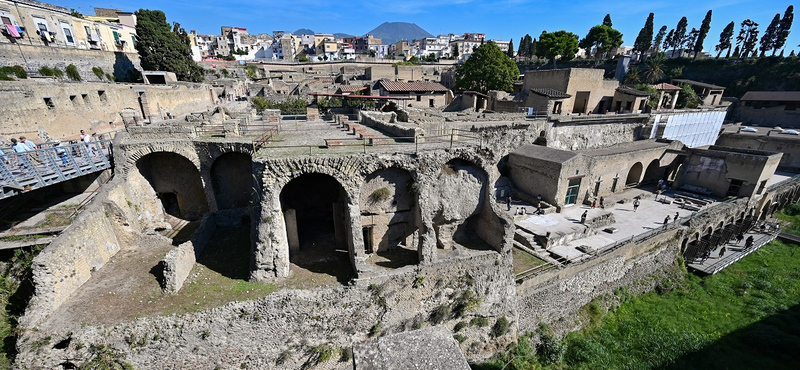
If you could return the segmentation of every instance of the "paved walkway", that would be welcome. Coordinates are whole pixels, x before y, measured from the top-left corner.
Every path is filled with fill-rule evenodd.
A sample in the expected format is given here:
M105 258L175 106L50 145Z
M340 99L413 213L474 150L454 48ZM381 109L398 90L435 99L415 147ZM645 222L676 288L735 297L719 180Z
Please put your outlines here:
M739 244L735 239L728 242L724 245L726 251L721 257L720 254L723 245L714 250L706 260L688 261L687 267L691 270L709 275L714 274L760 248L773 240L777 237L777 233L762 233L754 230L744 235L744 240ZM744 248L745 241L749 236L754 236L754 245L750 248Z
M676 203L666 204L655 200L655 194L650 191L638 188L630 188L608 197L605 202L607 206L603 209L577 204L563 208L562 212L543 215L532 215L536 207L520 202L513 202L509 214L513 216L518 227L537 235L546 235L549 231L551 240L556 239L549 252L567 260L579 258L587 254L575 248L585 245L597 251L601 251L617 242L663 227L665 218L670 217L669 224L673 223L676 213L682 219L695 212L680 208ZM587 218L591 219L609 213L613 214L615 222L597 229L592 229L580 223L581 214L587 210ZM638 210L634 212L632 202L621 204L615 202L621 199L631 199L642 194ZM528 214L515 216L514 213L519 206L525 206ZM617 229L615 233L609 233L601 230L612 227ZM671 199L672 192L665 195ZM666 197L663 194L659 199Z

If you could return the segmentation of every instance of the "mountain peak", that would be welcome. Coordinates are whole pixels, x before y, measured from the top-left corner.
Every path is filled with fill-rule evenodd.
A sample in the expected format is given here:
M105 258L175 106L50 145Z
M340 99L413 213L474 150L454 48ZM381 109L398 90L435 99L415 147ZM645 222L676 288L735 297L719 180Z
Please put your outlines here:
M389 22L387 21L367 33L375 37L381 38L383 44L391 44L401 40L410 40L426 37L433 37L431 34L413 23L403 22Z

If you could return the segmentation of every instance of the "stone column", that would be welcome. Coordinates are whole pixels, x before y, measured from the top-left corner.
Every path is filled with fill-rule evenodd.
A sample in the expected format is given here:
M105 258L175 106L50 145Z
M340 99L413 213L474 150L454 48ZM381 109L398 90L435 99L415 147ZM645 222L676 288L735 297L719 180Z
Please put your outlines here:
M670 109L675 109L676 104L678 96L680 91L678 90L676 90L672 100Z
M656 110L660 110L662 106L664 100L664 96L665 92L662 90L660 93L660 94L658 102L656 109Z

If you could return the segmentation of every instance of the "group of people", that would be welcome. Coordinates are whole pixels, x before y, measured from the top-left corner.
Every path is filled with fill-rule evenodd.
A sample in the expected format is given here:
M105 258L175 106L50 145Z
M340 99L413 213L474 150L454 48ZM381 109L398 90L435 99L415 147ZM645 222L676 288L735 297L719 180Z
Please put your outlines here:
M45 164L37 150L41 149L32 141L23 136L17 138L11 138L11 148L16 155L18 165L22 173L27 175L32 173L36 170L33 162L40 164ZM87 134L84 130L80 130L80 138L90 156L95 156L98 154L92 142L92 136L95 134ZM57 155L61 160L62 165L68 165L67 151L62 146L61 141L56 141L53 146ZM0 151L0 155L6 164L10 164L11 162L4 152Z

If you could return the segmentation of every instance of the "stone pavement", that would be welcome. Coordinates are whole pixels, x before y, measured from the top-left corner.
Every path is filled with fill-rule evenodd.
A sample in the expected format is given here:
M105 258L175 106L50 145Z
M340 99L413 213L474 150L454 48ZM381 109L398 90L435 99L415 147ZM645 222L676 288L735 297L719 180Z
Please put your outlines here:
M599 251L615 243L663 226L665 217L669 216L672 224L676 213L682 219L694 213L694 211L683 209L676 204L667 204L656 201L654 192L638 188L630 188L606 198L606 209L596 208L580 204L564 207L561 213L554 213L543 215L534 215L535 207L526 204L527 215L514 216L515 209L524 204L520 202L512 202L511 211L507 212L514 217L515 224L527 231L539 235L550 233L550 238L560 238L564 240L560 243L555 243L548 251L564 259L570 260L582 257L586 254L575 248L584 245ZM588 211L587 220L608 213L614 214L615 222L597 229L593 229L580 223L581 213ZM621 199L631 199L642 194L638 210L634 212L632 202L621 204L615 202ZM602 230L611 227L618 229L615 233L607 233ZM659 198L671 198L673 194L668 193Z
M737 261L762 247L776 238L778 232L770 233L763 233L754 229L750 232L744 234L744 240L739 244L735 239L727 242L724 246L726 250L722 257L720 254L722 246L714 250L706 260L687 261L689 269L709 275L714 274ZM749 236L754 236L754 243L753 247L744 249L745 241Z

